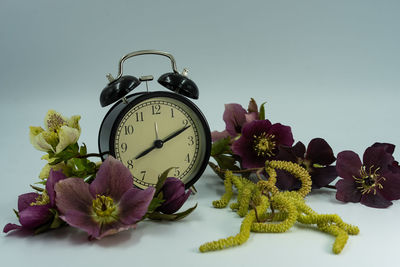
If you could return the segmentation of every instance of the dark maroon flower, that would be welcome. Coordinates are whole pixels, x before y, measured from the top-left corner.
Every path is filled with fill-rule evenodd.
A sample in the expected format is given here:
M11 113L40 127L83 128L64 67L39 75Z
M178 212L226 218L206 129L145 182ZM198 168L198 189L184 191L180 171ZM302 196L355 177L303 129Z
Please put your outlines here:
M156 210L165 214L172 214L179 210L183 205L191 194L190 190L185 191L185 186L181 180L173 177L168 177L165 182L161 190L163 202Z
M393 155L395 149L395 145L388 143L377 143L379 142L372 144L372 147L382 147L384 148L386 152L391 153L389 154ZM400 169L399 162L395 160L394 160L392 164L389 167L389 168L392 172L399 173L400 173Z
M155 191L154 187L150 187L145 190L136 189L133 185L133 179L129 170L120 162L110 156L102 163L95 179L90 185L80 178L68 178L57 183L56 188L56 203L57 207L60 212L60 217L70 225L84 230L89 234L89 238L101 239L102 237L135 227L135 225L146 213Z
M279 123L273 124L268 120L255 120L244 125L241 137L233 143L232 148L233 153L240 156L242 161L241 161L243 168L256 168L265 166L265 161L274 157L278 154L279 146L292 146L294 141L290 127Z
M306 169L310 174L312 181L312 188L317 189L329 185L337 176L337 174L335 166L329 166L336 161L333 151L329 144L323 138L314 138L309 142L307 149L302 142L298 142L292 147L281 147L277 159L289 161L297 163ZM280 190L298 190L301 186L300 181L286 172L279 172L278 175L277 185Z
M394 159L386 145L373 145L365 150L362 163L358 155L352 151L344 151L338 154L336 168L339 176L343 178L336 183L337 192L335 197L339 200L345 202L360 202L366 206L378 208L385 208L391 205L393 200L400 199L400 173L395 173L389 169L393 165Z
M50 222L54 218L54 214L51 209L55 208L55 194L54 187L57 182L66 178L64 174L60 171L56 171L50 170L50 174L46 183L46 190L40 194L36 193L29 193L23 194L18 197L18 213L20 225L10 223L5 226L3 230L6 233L13 230L24 230L33 231L38 228Z
M253 98L249 103L248 112L239 104L233 103L229 104L225 104L225 110L223 114L223 119L226 125L226 129L222 132L214 131L211 133L213 142L229 136L231 137L235 137L241 133L244 124L255 120L259 118L257 109L257 105Z

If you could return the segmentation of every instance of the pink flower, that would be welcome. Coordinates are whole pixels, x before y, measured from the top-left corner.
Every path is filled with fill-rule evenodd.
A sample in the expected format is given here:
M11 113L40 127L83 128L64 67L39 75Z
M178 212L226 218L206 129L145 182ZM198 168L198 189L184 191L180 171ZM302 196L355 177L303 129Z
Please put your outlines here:
M54 187L57 182L66 178L62 172L58 171L53 171L51 168L50 172L49 177L46 183L46 190L42 194L34 193L29 193L23 194L18 197L18 211L19 221L21 225L10 223L5 226L3 230L6 233L13 230L21 230L36 231L39 227L43 227L43 231L51 228L51 222L55 219L52 209L55 209L55 194ZM46 224L49 224L47 228Z
M122 163L110 156L102 163L95 179L90 185L86 183L80 178L68 178L60 182L56 186L56 203L57 207L60 212L60 217L70 225L81 229L87 232L90 239L94 238L99 239L108 235L114 234L120 231L135 227L135 225L146 213L149 205L154 195L155 189L150 187L145 190L136 189L133 185L133 179L131 173Z
M229 136L234 138L241 133L243 125L246 123L259 119L259 115L257 105L253 98L249 103L247 112L240 104L233 103L229 104L225 104L225 110L223 115L223 119L226 125L226 129L222 132L214 131L212 133L212 141L214 142L221 139L225 138Z

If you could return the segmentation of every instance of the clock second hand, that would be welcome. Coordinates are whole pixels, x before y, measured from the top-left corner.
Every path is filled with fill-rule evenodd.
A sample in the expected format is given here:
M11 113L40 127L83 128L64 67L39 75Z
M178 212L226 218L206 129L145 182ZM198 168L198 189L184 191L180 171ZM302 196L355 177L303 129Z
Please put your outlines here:
M177 136L183 132L191 126L189 125L173 133L167 137L163 140L156 139L151 147L145 150L138 155L135 159L136 160L144 156L156 148L161 148L165 142L166 142ZM156 136L158 136L158 128L156 123L155 122Z

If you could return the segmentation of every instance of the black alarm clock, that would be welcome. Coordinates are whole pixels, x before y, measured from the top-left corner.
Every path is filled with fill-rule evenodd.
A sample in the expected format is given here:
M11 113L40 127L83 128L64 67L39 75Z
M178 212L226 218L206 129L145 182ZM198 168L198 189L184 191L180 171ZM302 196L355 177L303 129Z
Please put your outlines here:
M144 189L150 186L155 186L161 173L172 167L168 175L178 178L184 183L186 188L191 187L202 175L208 163L211 150L211 136L208 124L202 112L189 98L198 99L200 93L195 83L187 77L187 69L181 75L177 69L175 60L171 54L165 52L153 50L143 50L130 53L121 58L119 65L119 74L115 79L108 73L110 83L101 91L100 102L102 107L115 103L108 112L102 122L100 129L98 142L100 154L105 155L111 155L122 162L131 172L134 178L134 184L138 187ZM123 64L126 59L136 56L149 54L165 56L170 59L173 71L160 76L158 80L159 84L172 91L157 91L149 92L147 83L153 80L153 76L149 75L138 78L123 74ZM147 91L129 94L134 89L139 86L142 82L146 83Z

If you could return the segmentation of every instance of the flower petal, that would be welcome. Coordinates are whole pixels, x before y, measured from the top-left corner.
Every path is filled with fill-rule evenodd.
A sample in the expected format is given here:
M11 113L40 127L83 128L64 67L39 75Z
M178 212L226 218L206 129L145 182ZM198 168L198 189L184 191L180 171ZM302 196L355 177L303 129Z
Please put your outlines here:
M337 190L336 195L336 199L345 202L352 202L356 203L360 201L361 197L361 193L357 188L357 186L354 180L346 179L340 179L336 184L335 186Z
M60 214L60 218L66 222L71 226L81 229L87 232L89 236L92 236L96 238L101 235L101 226L93 220L91 215L89 213L83 212L79 210L67 210L66 212L61 215Z
M214 130L211 134L212 142L219 141L217 140L223 139L230 136L230 134L225 130L221 132L215 131Z
M268 120L257 120L245 124L242 129L242 137L244 137L251 140L254 138L254 134L255 136L259 136L263 133L268 133L271 126L272 125L270 121Z
M276 170L277 175L277 179L276 186L281 190L288 191L297 190L301 188L301 181L289 173L285 171L281 170Z
M383 188L379 190L381 194L385 199L390 200L396 200L400 199L400 173L393 173L389 171L390 172L383 173L382 175L385 179L382 184Z
M49 209L51 207L48 205L34 205L36 206L31 206L19 212L19 220L23 228L32 229L44 224L50 219L52 213L51 213Z
M290 126L286 126L279 123L274 123L270 128L268 132L268 134L272 134L275 135L275 139L278 144L288 146L292 146L294 142L293 136L292 133L291 128Z
M118 221L111 224L106 225L102 228L102 232L97 236L90 236L100 240L98 239L102 239L104 237L115 234L122 231L131 229L136 227L136 224L126 225L123 224Z
M252 145L251 139L246 138L242 135L239 139L234 142L232 146L232 150L235 154L240 156L241 158L241 163L244 169L245 168L253 168L264 167L265 165L265 159L260 157L258 157L253 148L253 143Z
M30 204L36 202L36 198L40 197L38 193L25 193L27 194L23 194L18 197L18 211L21 211L31 206Z
M359 157L355 152L351 151L343 151L338 154L337 159L336 168L338 175L339 176L345 179L350 179L348 180L354 181L353 175L354 176L359 176L362 164L360 159Z
M46 183L46 190L49 197L51 207L54 207L55 205L55 184L61 180L66 179L66 176L60 171L54 171L52 168L49 173L49 175L48 179Z
M311 175L312 183L312 188L314 189L318 189L324 187L328 185L337 178L336 166L326 166L328 167L318 168L313 168L312 171Z
M248 110L246 110L250 113L258 113L258 106L256 102L253 98L251 98L248 105Z
M95 180L91 183L89 188L92 195L94 197L99 194L109 196L116 202L120 200L122 196L125 192L133 187L133 180L132 175L128 168L123 165L122 163L111 156L109 156L102 164L96 176Z
M56 198L56 205L61 214L66 216L69 212L74 211L78 211L84 214L90 214L91 209L93 201L93 198L89 190L89 184L85 183L82 178L68 178L58 182L55 186Z
M5 233L9 233L7 232L14 230L18 230L22 229L22 226L16 224L8 223L8 225L7 223L3 229L3 232Z
M394 144L386 143L379 143L378 142L374 143L371 147L383 147L387 153L393 154L395 149L395 145Z
M34 147L35 148L41 151L47 152L49 151L53 151L53 147L47 142L43 134L44 134L44 132L40 132L39 134L30 136L30 141L31 143ZM31 129L31 133L33 132L32 128L34 128L34 127L30 127ZM39 128L40 127L35 127L37 128Z
M59 131L59 141L56 147L56 149L55 153L59 153L65 149L68 146L77 142L79 138L80 133L79 132L77 129L66 126L62 126Z
M302 142L298 141L292 148L293 151L296 156L297 157L303 159L305 155L306 151L305 145Z
M133 187L124 193L119 203L120 213L120 221L127 225L131 225L139 221L146 213L149 205L153 197L155 192L155 188L151 187L144 190L141 190Z
M240 133L243 125L245 124L246 120L245 116L246 112L246 111L240 104L232 103L230 104L225 104L225 110L223 114L223 119L225 122L226 126L226 130L231 136L235 136Z
M305 158L310 160L314 163L316 163L325 166L332 164L336 159L333 152L332 148L330 146L324 139L320 138L315 138L310 141L310 142L308 146Z
M371 169L369 168L375 169L380 168L379 171L381 173L386 172L389 168L389 166L392 166L394 159L392 155L385 150L387 149L383 146L379 146L377 147L368 147L365 151L363 157L363 163L367 170Z
M393 204L392 203L392 202L386 199L378 192L375 194L371 193L362 195L361 200L360 202L365 205L369 207L378 208L386 208Z
M81 128L79 124L79 119L80 121L81 117L80 115L76 115L72 116L69 120L68 118L67 126L77 129L79 131L79 135L81 132Z

